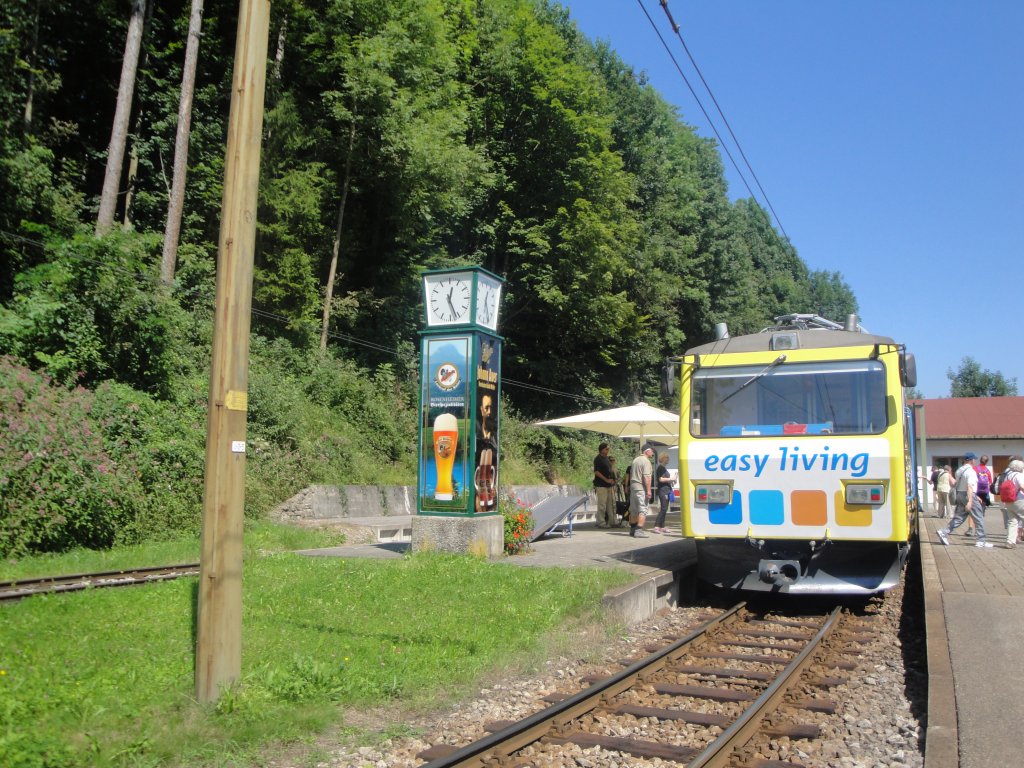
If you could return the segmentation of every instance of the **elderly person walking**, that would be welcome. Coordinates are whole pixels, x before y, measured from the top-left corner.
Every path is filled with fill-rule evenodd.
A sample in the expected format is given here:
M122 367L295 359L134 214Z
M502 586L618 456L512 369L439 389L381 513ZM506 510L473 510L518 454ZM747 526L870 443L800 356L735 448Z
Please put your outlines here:
M1024 461L1016 458L1008 464L1008 471L1003 482L1003 486L998 489L1002 503L1007 530L1006 548L1011 549L1017 547L1018 532L1024 524L1024 474ZM1010 500L1004 492L1003 487L1010 483L1009 491L1013 491L1014 498Z
M986 540L984 522L984 508L977 494L977 475L974 466L977 461L977 455L972 452L967 452L964 457L965 463L957 470L955 490L956 494L954 515L948 526L937 531L937 535L943 545L949 546L949 534L958 527L970 516L974 520L977 531L978 540L975 546L981 548L993 548L992 544Z
M646 538L647 534L644 531L645 520L648 513L648 506L652 500L652 485L653 469L651 461L655 453L654 445L648 443L643 446L641 453L633 460L629 472L629 496L630 506L629 510L630 532L630 537Z

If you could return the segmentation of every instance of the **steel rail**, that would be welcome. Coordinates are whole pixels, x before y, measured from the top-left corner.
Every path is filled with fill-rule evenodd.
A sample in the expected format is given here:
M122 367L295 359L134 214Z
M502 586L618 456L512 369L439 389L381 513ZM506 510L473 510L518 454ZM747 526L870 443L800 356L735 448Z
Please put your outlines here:
M0 582L0 600L13 600L36 595L75 591L91 588L135 585L174 579L199 574L199 562L164 566L154 566L112 571L71 574L3 582Z
M642 673L656 671L718 625L737 619L740 610L745 607L746 602L741 602L701 625L684 637L631 665L621 672L533 715L457 750L451 754L427 763L420 768L479 768L500 757L505 757L547 735L553 727L560 727L598 707L601 703L630 688L634 683L634 679Z
M799 654L795 656L775 680L744 712L738 719L724 730L722 734L703 751L687 764L687 768L721 768L731 764L732 751L746 743L756 732L764 716L773 711L790 686L798 680L801 674L815 659L815 654L821 647L823 642L837 627L842 614L842 607L835 607L821 628Z

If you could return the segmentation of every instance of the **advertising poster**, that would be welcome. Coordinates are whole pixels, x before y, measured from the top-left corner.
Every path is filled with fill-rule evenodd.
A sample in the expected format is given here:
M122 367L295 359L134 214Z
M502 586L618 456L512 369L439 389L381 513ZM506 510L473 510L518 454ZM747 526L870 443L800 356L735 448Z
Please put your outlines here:
M469 336L428 337L424 341L422 384L423 382L421 425L419 502L421 510L452 513L468 513L471 494L468 487L469 419L467 404L469 381Z
M484 335L476 335L476 351L475 438L473 484L474 482L474 513L494 513L498 511L497 499L499 450L499 430L498 407L500 397L500 340Z

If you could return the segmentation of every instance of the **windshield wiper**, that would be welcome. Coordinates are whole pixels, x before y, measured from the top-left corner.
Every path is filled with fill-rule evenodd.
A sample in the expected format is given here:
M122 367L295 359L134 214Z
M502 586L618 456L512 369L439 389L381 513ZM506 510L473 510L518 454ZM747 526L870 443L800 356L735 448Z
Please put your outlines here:
M761 371L754 375L735 390L720 400L719 404L723 403L759 379L766 375L769 371L787 360L786 355L783 354L778 356L775 360L770 363Z

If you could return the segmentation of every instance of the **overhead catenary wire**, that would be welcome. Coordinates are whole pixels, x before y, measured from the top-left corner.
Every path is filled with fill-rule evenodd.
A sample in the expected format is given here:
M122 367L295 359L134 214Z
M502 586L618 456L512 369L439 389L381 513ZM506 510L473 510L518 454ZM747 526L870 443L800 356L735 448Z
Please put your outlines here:
M679 26L671 15L667 0L658 0L673 30L716 108L748 170L761 194L767 207L771 212L784 238L789 242L789 237L776 211L756 174L731 126L684 40ZM751 198L758 199L751 186L709 113L647 9L642 0L637 0L637 4L643 12L680 76L683 80L718 140L719 144L733 166Z
M778 215L758 177L747 157L726 116L685 41L681 33L680 25L675 22L668 7L668 0L660 0L660 4L694 69L702 82L736 147L764 199L767 206L772 213L784 237L789 240L788 236Z

